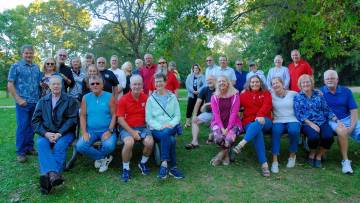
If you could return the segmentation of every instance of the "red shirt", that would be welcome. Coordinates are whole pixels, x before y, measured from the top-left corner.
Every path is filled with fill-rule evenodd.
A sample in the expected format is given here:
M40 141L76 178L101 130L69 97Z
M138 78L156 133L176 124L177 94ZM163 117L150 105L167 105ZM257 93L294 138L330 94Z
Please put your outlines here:
M147 94L149 93L149 90L152 83L152 79L157 69L157 64L152 64L151 66L147 65L139 69L139 75L143 78L144 88L144 93Z
M180 86L179 82L176 77L175 74L169 71L167 71L166 79L167 77L165 88L173 93L175 93L175 89L176 91ZM152 76L152 81L151 83L150 90L153 91L156 89L155 86L154 76L153 78Z
M142 92L139 97L136 101L131 92L128 92L128 93L121 97L117 105L116 116L120 117L124 117L125 120L127 124L131 127L141 127L145 126L145 108L147 99L147 95L146 94Z
M295 65L294 63L289 64L288 69L289 69L290 77L290 90L297 91L295 92L300 92L300 90L298 86L298 80L300 77L300 76L304 74L313 75L313 72L309 64L304 60L300 59L300 60L296 66Z
M240 94L240 106L244 107L243 117L242 121L242 125L245 126L249 123L254 121L256 117L266 117L270 119L271 119L272 102L272 98L270 92L268 91L250 91L246 90L246 91Z

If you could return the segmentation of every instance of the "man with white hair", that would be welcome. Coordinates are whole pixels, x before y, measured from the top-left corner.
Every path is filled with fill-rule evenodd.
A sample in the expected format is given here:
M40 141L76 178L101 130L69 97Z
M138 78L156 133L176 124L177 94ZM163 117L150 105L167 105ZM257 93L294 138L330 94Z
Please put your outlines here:
M329 121L329 124L333 130L337 133L338 137L339 144L342 157L342 172L346 174L352 174L351 162L348 158L348 136L351 136L355 141L360 142L360 123L358 120L358 114L357 105L352 93L350 89L346 87L338 85L339 78L337 72L334 70L327 70L324 74L324 81L325 85L321 89L322 92L328 105L335 114L340 121L340 122Z
M144 64L143 60L139 59L136 59L135 62L135 67L132 71L132 74L139 74L140 67L141 68L142 68Z
M144 55L144 59L146 64L140 70L139 68L139 73L143 79L144 89L143 89L145 94L149 94L149 91L153 81L153 77L157 69L157 64L153 64L153 57L152 55L147 53L147 54Z
M61 75L64 80L64 89L66 93L68 90L68 88L73 88L75 84L75 81L70 67L68 67L65 63L68 57L68 54L66 50L64 49L59 49L57 52L56 57L56 61Z
M124 71L118 67L118 57L116 55L112 55L110 59L111 66L108 70L112 71L116 77L119 83L117 93L118 95L122 95L123 90L126 86L126 75Z
M116 116L118 116L118 122L121 126L120 134L121 140L125 143L122 151L123 171L121 178L124 182L128 182L131 176L130 173L130 162L132 155L132 151L134 144L137 140L142 142L144 146L142 159L138 165L138 167L143 175L148 175L150 171L146 164L151 154L154 142L152 137L151 132L146 126L145 119L145 108L147 99L147 95L142 91L143 85L143 81L140 75L133 75L130 79L130 85L131 91L124 95L118 102Z

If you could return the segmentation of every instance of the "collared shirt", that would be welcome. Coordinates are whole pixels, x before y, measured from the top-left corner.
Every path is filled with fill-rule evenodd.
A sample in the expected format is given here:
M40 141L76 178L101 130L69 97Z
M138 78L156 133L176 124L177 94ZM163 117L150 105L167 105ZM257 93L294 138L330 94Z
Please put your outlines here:
M289 64L288 69L289 69L290 79L290 90L297 91L295 92L300 92L300 90L298 86L298 80L303 74L314 75L310 66L306 61L301 59L295 67L295 64L293 63Z
M319 91L314 90L312 95L309 97L302 91L297 94L294 98L294 106L295 114L298 120L304 124L304 120L307 119L311 121L317 125L320 126L335 116L335 115L331 110L327 104L325 98L321 96Z
M247 80L253 76L255 75L259 76L262 81L267 88L267 85L265 75L263 71L262 70L258 70L255 72L251 71L247 74L246 79Z
M121 97L117 105L116 116L124 118L127 124L131 127L140 127L145 126L145 110L147 98L146 94L142 92L141 93L138 99L136 100L130 90L130 92Z
M42 75L39 68L36 64L28 64L25 60L21 60L16 63L12 65L11 65L8 76L8 81L12 81L13 82L15 87L16 93L28 103L37 103L40 97L40 83L42 76Z
M145 66L140 69L139 68L139 73L142 78L143 78L144 88L144 93L147 94L149 93L149 90L153 81L153 77L157 69L157 64L153 64L149 66L147 65Z
M215 76L215 80L216 78L216 73L217 71L220 67L214 64L215 65L209 66L207 67L205 71L205 80L207 79L209 75L211 75Z
M242 72L235 70L236 80L235 88L240 92L244 89L244 86L246 82L246 77L248 73L247 71L240 71Z
M350 110L357 109L357 105L350 89L349 88L338 85L336 89L335 93L330 92L330 91L327 86L323 86L321 89L324 95L326 101L329 106L333 112L334 112L338 119L342 119L347 117L351 115Z
M234 69L229 67L221 68L221 67L217 69L216 74L215 76L217 77L221 76L225 76L226 77L231 81L236 81L236 77Z

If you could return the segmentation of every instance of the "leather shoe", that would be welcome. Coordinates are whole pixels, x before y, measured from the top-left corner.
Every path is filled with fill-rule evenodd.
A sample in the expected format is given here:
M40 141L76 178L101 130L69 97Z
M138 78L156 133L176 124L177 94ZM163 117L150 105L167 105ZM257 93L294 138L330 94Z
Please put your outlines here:
M41 176L40 177L40 190L41 194L45 194L43 195L49 194L50 190L51 192L52 187L50 183L49 176L47 175L43 175Z
M64 180L63 179L58 173L54 172L49 172L49 178L51 186L54 187L62 184Z
M28 155L37 156L38 154L38 152L34 149L30 150L25 153Z

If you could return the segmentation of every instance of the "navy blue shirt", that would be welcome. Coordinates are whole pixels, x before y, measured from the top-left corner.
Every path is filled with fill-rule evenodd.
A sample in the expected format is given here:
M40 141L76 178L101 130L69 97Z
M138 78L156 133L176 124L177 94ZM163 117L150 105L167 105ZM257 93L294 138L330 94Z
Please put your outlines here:
M355 109L357 109L357 105L350 89L349 88L338 85L334 94L330 92L330 90L325 86L322 87L321 90L322 91L326 101L328 105L335 114L339 120L347 117L351 115L350 110Z
M244 85L246 81L246 77L248 73L247 71L243 71L239 72L240 71L235 70L236 80L235 88L240 92L244 89Z

